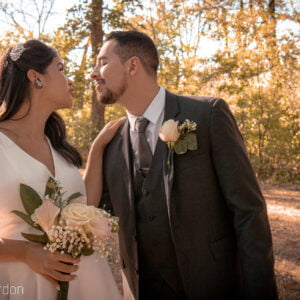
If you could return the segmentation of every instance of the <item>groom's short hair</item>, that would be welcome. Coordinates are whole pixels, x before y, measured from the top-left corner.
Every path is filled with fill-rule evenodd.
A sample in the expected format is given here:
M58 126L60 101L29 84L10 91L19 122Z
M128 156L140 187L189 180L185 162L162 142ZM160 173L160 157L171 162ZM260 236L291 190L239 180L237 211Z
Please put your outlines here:
M145 70L149 75L156 76L158 68L159 63L159 59L157 50L155 45L151 38L147 35L141 32L135 31L114 31L108 34L105 41L116 40L117 44L114 49L114 52L119 56L121 61L124 62L131 58L135 56L140 59Z

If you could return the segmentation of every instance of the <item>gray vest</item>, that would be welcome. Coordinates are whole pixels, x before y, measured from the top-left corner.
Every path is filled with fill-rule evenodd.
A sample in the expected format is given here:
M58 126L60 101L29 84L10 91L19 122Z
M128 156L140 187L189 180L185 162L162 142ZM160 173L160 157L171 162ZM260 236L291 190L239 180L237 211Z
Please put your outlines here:
M170 227L168 218L163 179L163 173L162 169L163 165L162 159L159 155L158 150L153 157L151 167L145 179L142 174L133 166L132 171L135 195L136 211L136 222L138 246L139 270L140 283L143 284L143 280L147 281L147 285L154 289L159 287L164 280L174 290L179 292L183 290L180 278L173 242L171 236ZM132 163L133 161L133 153L132 155Z

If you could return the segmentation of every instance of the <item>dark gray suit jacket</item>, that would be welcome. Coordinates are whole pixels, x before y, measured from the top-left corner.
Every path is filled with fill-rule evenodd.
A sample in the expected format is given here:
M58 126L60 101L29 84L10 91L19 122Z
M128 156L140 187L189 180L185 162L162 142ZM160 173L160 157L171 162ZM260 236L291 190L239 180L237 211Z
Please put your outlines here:
M223 299L230 287L234 286L242 291L243 299L277 299L277 294L273 266L273 258L272 243L265 202L246 153L245 147L234 118L227 105L222 99L199 97L195 98L179 96L166 92L165 120L172 119L182 122L187 119L197 123L198 150L181 155L174 155L174 173L170 174L166 164L168 150L167 145L158 139L156 153L160 158L155 160L162 165L161 171L165 179L161 186L165 191L170 227L184 289L189 299ZM135 203L130 169L129 126L128 120L107 147L104 158L104 191L100 206L113 210L114 214L120 217L120 248L122 267L134 295L138 295L138 267L135 219Z

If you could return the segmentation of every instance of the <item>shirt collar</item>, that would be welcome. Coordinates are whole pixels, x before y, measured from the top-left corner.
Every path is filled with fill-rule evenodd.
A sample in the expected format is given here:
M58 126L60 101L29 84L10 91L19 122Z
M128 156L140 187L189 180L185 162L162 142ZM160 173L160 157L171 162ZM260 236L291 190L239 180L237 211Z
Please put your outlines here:
M147 108L142 117L146 118L147 119L152 123L155 125L157 122L165 106L165 96L166 92L164 88L160 86L160 89ZM137 118L141 117L141 116L134 115L126 111L130 125L130 128L133 129Z

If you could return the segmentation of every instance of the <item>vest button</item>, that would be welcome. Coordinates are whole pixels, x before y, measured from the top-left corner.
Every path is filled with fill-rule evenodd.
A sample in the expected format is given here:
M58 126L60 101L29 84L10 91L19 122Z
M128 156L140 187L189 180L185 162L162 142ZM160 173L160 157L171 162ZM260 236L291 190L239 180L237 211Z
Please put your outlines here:
M156 217L157 216L149 216L148 219L151 223Z
M139 271L136 269L135 271L138 276L139 272Z
M143 196L147 196L149 194L149 190L145 188L143 188L142 191Z

